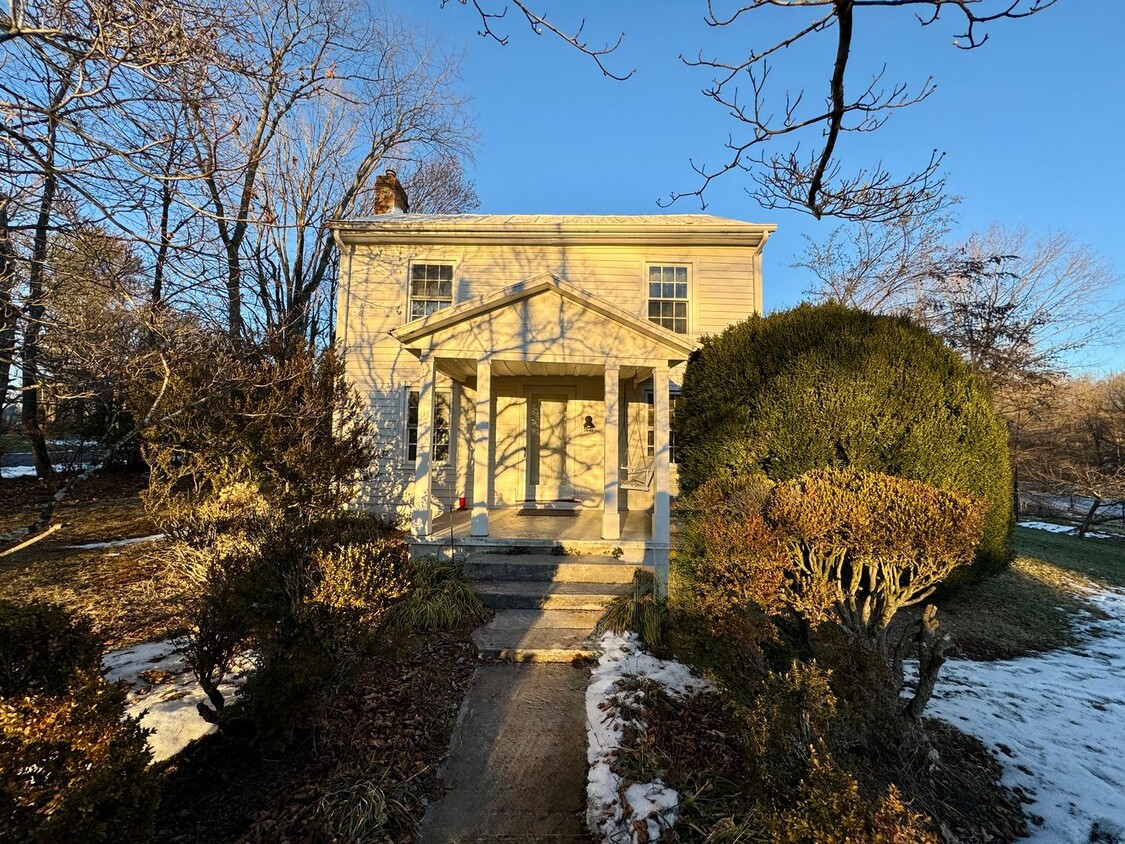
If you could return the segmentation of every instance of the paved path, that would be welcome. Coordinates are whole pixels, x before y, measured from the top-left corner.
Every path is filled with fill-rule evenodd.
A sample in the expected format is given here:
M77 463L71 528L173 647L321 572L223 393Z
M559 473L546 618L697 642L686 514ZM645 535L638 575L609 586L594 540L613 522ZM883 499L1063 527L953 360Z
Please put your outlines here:
M419 844L483 844L487 842L588 842L584 827L586 762L585 692L590 671L564 664L483 664L475 674L441 775L448 793L430 806L420 830Z

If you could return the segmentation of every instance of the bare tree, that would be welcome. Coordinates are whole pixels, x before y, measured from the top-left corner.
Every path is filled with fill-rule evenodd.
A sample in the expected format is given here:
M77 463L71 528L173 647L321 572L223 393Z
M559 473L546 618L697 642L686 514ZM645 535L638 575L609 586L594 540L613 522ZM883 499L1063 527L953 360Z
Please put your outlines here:
M818 281L804 293L817 301L831 301L877 313L902 312L918 316L936 266L944 264L951 248L947 242L953 220L953 208L959 200L954 198L927 212L907 213L898 219L883 223L863 220L837 226L822 243L806 235L806 251L793 266L810 271Z
M335 275L336 257L324 221L350 215L363 206L379 167L389 161L423 157L429 150L460 149L469 138L453 86L455 63L416 41L402 25L374 17L350 0L287 0L282 5L264 4L249 9L242 32L253 34L229 45L230 63L218 78L224 94L193 108L199 171L203 172L201 206L206 208L223 249L228 331L235 339L245 333L247 320L300 337L324 327L323 315L316 314Z
M412 213L453 214L473 212L479 208L480 201L473 181L466 176L461 158L450 154L444 154L422 161L404 174L401 181L409 199Z
M940 169L943 155L935 149L913 172L895 176L879 162L845 173L838 158L839 147L846 134L876 132L894 113L926 100L936 89L931 76L917 86L885 79L885 69L876 61L858 83L855 79L856 10L908 11L925 27L936 24L946 10L957 19L962 30L953 43L964 51L978 48L988 40L987 28L992 23L1029 17L1055 4L1056 0L743 0L720 9L716 0L708 0L706 23L716 29L750 29L772 9L783 9L797 22L790 34L771 44L753 44L732 58L713 56L703 49L685 63L715 74L703 93L737 121L742 131L727 138L724 162L714 167L691 162L701 181L695 190L671 193L671 201L692 195L705 207L705 194L711 182L732 172L748 172L755 186L748 191L764 208L792 208L807 211L817 218L832 216L844 219L892 222L907 213L921 215L941 207L944 182ZM592 59L606 76L622 80L633 73L617 74L605 64L622 39L595 48L583 35L585 21L569 29L558 27L526 0L457 0L463 6L471 4L481 23L480 34L504 44L508 38L496 30L510 4L536 34L553 34ZM801 44L816 48L823 40L828 82L823 92L781 90L775 84L774 66ZM771 152L776 141L793 143L788 151Z
M1070 235L1059 231L1035 238L1027 229L1010 229L996 225L952 248L946 260L930 264L933 273L920 311L924 322L942 336L999 389L1024 389L1029 382L1054 377L1065 368L1067 356L1102 340L1111 326L1106 318L1114 309L1110 298L1119 279L1109 264Z
M1082 539L1093 526L1120 517L1109 511L1125 505L1125 375L1119 374L1102 380L1066 379L1055 385L1044 404L1050 411L1038 415L1038 424L1025 438L1027 442L1024 481L1037 491L1086 498L1086 513L1076 533Z
M33 454L38 476L48 477L53 471L41 418L39 369L50 236L83 218L106 221L128 228L128 216L137 209L138 184L155 174L144 167L149 153L163 143L163 135L142 120L148 103L159 98L170 68L205 55L214 32L214 18L197 7L154 0L46 0L34 3L12 2L0 21L0 37L6 48L0 55L0 136L8 157L0 191L7 199L6 241L9 247L21 241L11 234L23 233L22 248L9 248L9 259L18 269L5 280L12 302L15 278L22 285L16 329L23 328L19 348L21 424ZM4 356L9 373L15 353Z
M822 243L811 241L798 264L818 277L811 296L877 312L907 315L935 331L991 381L1001 401L1018 401L1033 383L1057 376L1065 366L1069 355L1099 342L1110 328L1107 317L1114 310L1110 298L1119 278L1110 265L1090 248L1062 231L1035 237L1026 229L1010 229L996 225L959 243L947 241L951 217L944 213L907 217L885 224L863 221L838 228Z

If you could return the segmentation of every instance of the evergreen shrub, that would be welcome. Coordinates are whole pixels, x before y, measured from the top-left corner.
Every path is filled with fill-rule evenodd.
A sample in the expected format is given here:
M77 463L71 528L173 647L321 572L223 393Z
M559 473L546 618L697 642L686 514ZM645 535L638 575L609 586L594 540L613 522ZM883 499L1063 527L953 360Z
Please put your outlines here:
M93 637L89 623L84 619L76 619L62 606L40 601L24 604L0 600L0 698L34 692L51 695L64 693L77 670L96 672L99 666L101 651Z
M974 571L982 576L1004 567L1010 559L1007 543L1012 529L1012 483L1005 424L994 411L986 385L972 374L967 364L938 338L904 318L879 316L833 304L804 306L765 317L754 316L705 341L688 365L676 414L680 491L689 494L712 478L762 474L775 481L791 480L814 468L846 467L898 476L957 491L989 502L983 536L977 549Z
M125 716L125 691L106 681L100 674L101 650L86 623L74 621L62 607L41 603L21 607L5 602L0 607L0 643L3 665L3 688L0 692L0 840L44 844L68 842L144 842L151 836L160 784L148 768L151 758L144 731L136 719Z

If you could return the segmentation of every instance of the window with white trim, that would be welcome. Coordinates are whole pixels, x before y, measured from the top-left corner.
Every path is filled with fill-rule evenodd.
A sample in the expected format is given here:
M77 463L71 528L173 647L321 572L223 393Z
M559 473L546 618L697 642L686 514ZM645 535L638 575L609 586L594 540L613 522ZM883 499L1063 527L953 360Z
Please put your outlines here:
M436 463L444 463L450 459L452 394L447 391L438 391L434 393L431 447L432 460ZM415 462L417 458L419 415L419 390L409 390L407 394L406 435L406 458L408 462Z
M676 464L678 460L675 429L675 410L678 397L677 393L671 392L669 396L669 464ZM655 454L655 418L653 392L649 390L646 397L648 405L647 412L647 457L652 458Z
M687 334L689 329L689 288L688 267L684 265L649 265L648 270L648 316L649 320L677 333Z
M443 308L451 305L453 301L453 264L413 263L410 269L409 314L411 320L427 316Z

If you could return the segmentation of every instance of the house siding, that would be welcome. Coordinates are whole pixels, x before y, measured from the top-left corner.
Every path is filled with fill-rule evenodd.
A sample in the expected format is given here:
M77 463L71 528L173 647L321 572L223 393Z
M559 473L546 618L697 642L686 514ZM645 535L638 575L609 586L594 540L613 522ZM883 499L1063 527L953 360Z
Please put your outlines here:
M743 246L467 245L421 245L347 245L341 265L338 337L344 350L348 377L369 403L380 452L374 478L358 493L359 506L399 518L408 516L414 466L406 458L402 437L405 427L405 391L420 382L420 363L389 332L409 321L408 282L410 263L453 263L453 305L502 290L516 283L548 272L642 319L647 319L647 267L651 264L682 264L690 267L690 331L693 338L715 333L761 309L760 249ZM496 437L494 505L506 505L522 499L524 446L517 443L526 421L526 390L536 379L496 378L493 385L493 409ZM463 495L472 500L471 448L474 419L473 390L459 387L439 372L437 389L454 392L456 408L451 463L434 467L433 500L439 512ZM574 463L582 469L573 478L576 495L587 506L600 506L603 480L601 433L597 437L576 435ZM646 416L643 398L635 387L626 387L626 437L621 452L623 461L644 460ZM602 381L600 376L553 379L550 383L574 385L577 419L592 415L602 431ZM628 507L648 507L650 496L632 492ZM674 385L681 381L682 366L671 373Z

